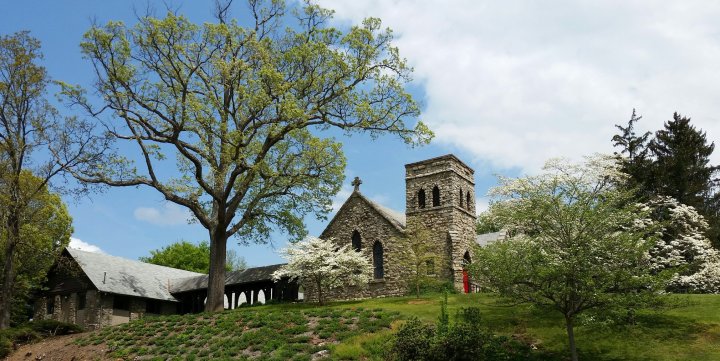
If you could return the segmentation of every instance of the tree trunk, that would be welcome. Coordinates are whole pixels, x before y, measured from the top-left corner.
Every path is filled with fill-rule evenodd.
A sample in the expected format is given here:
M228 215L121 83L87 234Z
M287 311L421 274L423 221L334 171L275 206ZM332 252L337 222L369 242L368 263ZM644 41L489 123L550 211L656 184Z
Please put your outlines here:
M318 280L317 285L318 298L318 302L320 305L324 305L324 301L322 291L321 282L319 281Z
M566 323L566 327L569 341L569 345L571 353L571 357L572 361L578 361L578 356L575 342L573 324L573 316L565 316Z
M6 329L10 327L12 303L14 295L14 285L15 271L14 256L16 249L17 242L19 238L19 226L17 218L13 216L13 212L10 212L9 218L7 224L7 233L8 237L5 251L4 264L2 279L2 284L0 292L0 329Z
M226 253L227 240L224 229L217 229L210 232L210 264L206 304L205 305L205 311L212 312L224 311L224 297Z

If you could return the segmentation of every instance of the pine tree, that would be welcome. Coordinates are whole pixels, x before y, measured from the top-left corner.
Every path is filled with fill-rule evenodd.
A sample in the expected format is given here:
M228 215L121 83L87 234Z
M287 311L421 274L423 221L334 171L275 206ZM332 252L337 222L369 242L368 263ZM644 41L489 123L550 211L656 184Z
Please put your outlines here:
M635 132L635 125L642 117L637 115L634 109L632 115L626 127L615 125L621 132L612 138L613 145L621 150L615 153L621 159L623 171L630 175L629 186L637 189L637 201L645 202L659 196L671 196L681 203L693 207L708 220L710 226L706 233L715 248L720 249L720 197L718 193L720 182L717 177L720 167L711 165L708 160L714 149L714 143L707 141L705 132L690 125L690 119L674 113L673 120L665 123L664 128L654 133L647 132L639 136Z
M711 195L713 187L713 177L720 168L709 164L709 157L714 149L714 143L708 144L705 132L698 130L690 124L690 118L683 117L674 112L674 120L666 122L663 129L656 132L655 138L650 143L650 148L655 158L657 192L664 195L673 197L681 203L703 210L707 210L706 201Z
M705 132L697 129L690 124L690 118L674 113L673 120L665 123L663 129L656 131L654 139L649 143L649 148L654 158L653 173L655 194L673 197L681 203L694 207L707 218L710 224L708 235L716 248L720 247L720 228L716 198L718 166L710 165L709 158L714 149L714 143L707 141Z
M638 137L635 132L635 125L643 117L637 115L634 109L626 127L619 125L614 125L621 133L616 135L612 138L613 146L620 148L620 152L615 152L616 156L621 157L622 167L622 171L630 175L629 185L637 190L639 200L646 200L651 198L655 186L653 180L656 178L653 176L654 166L653 162L649 154L649 147L651 132L646 132Z

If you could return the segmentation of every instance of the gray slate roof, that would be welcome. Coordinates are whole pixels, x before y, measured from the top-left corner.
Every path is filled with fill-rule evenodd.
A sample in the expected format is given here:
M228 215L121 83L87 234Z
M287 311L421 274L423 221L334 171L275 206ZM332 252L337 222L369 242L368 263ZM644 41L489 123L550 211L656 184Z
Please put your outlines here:
M151 264L103 254L88 252L70 248L66 248L67 252L73 257L96 288L102 292L170 301L177 301L171 294L168 288L175 279L201 276L203 274Z
M400 228L404 230L406 226L406 217L404 213L388 208L377 203L367 198L360 194L360 196L364 199L373 207L385 218L391 223L395 226Z
M496 232L488 233L477 235L476 239L476 243L481 246L485 246L496 241L505 239L506 237L506 231L504 230L500 230L502 231Z
M268 281L272 280L272 274L285 264L277 264L266 266L249 268L242 271L234 271L226 273L225 285L227 286L244 284L253 282ZM208 275L197 276L171 281L170 292L177 293L208 288Z

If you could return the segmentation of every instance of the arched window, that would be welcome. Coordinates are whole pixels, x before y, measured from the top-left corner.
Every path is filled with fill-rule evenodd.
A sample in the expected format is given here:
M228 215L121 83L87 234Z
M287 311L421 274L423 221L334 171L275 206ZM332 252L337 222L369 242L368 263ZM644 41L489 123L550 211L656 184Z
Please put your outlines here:
M426 260L426 274L429 276L435 275L435 266L434 261L433 259L430 259Z
M466 208L469 210L471 210L471 195L469 190L466 194Z
M463 257L463 266L464 268L470 265L472 261L470 256L469 251L466 251Z
M352 234L351 244L352 248L356 251L360 251L361 249L361 237L358 231L354 230Z
M425 208L426 202L425 198L425 193L424 189L420 189L418 192L417 199L418 197L418 207L421 208Z
M463 205L463 193L461 188L459 191L459 205L462 209Z
M432 190L432 199L433 207L441 206L440 205L440 191L438 187L439 186L434 186Z
M376 241L373 246L373 255L374 277L376 279L380 279L384 278L384 269L383 252L383 248L382 244L378 241Z

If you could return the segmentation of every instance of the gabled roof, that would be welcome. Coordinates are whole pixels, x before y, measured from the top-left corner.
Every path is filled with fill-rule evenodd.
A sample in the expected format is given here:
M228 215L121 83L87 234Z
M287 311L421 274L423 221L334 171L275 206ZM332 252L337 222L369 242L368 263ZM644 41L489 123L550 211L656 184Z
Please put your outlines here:
M379 212L382 216L400 230L404 232L406 225L406 217L404 213L388 208L368 199L358 192L361 198L363 199Z
M343 210L351 198L356 197L366 203L369 207L375 211L395 228L399 231L403 233L405 232L406 222L406 218L404 213L383 206L369 199L356 190L350 195L327 225L325 229L326 230L331 227L337 217Z
M169 291L169 285L176 279L201 276L203 274L167 267L161 266L98 253L88 252L70 248L65 248L69 255L74 258L83 271L97 289L102 292L162 300L171 301L177 301Z
M272 280L272 274L285 264L277 264L266 266L249 268L242 271L238 271L226 272L225 286L244 284L255 282L268 281ZM174 293L178 293L208 288L208 274L199 276L175 280L171 283L170 292Z
M506 230L501 230L501 231L489 233L481 234L476 236L476 243L481 246L485 246L489 244L506 238Z

